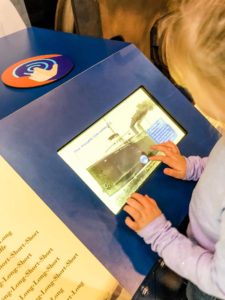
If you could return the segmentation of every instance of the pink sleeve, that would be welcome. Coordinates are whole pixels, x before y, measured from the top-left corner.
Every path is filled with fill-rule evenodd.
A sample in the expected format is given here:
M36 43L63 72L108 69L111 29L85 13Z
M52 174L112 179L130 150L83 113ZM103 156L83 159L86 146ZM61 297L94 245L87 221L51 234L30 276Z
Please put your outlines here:
M203 172L207 162L208 158L209 157L200 158L202 157L196 156L190 156L187 158L185 158L187 163L187 170L185 178L185 180L189 180L197 181L200 177L202 173Z
M223 229L221 232L222 237L217 246L218 250L214 254L201 247L195 242L179 232L176 228L172 227L171 222L167 221L163 214L158 217L155 220L138 232L139 236L141 236L147 244L151 244L152 250L158 253L163 259L167 266L183 277L191 281L206 293L213 295L221 299L225 299L225 290L224 286L225 270L225 257L224 253L225 241ZM223 216L225 224L225 212Z

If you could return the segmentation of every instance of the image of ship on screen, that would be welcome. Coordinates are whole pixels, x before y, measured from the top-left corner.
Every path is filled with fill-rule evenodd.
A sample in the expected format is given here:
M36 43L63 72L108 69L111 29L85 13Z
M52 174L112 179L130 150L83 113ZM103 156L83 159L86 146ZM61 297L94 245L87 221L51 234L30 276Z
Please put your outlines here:
M147 157L153 155L153 152L150 151L151 147L155 143L146 133L142 128L142 131L139 133L126 140L125 140L120 136L116 133L114 138L116 141L117 148L112 152L101 159L92 165L87 169L99 184L104 192L110 196L117 192L125 186L130 182L132 185L132 180L135 180L135 185L143 180L148 169L144 164L140 162L140 158L144 153Z

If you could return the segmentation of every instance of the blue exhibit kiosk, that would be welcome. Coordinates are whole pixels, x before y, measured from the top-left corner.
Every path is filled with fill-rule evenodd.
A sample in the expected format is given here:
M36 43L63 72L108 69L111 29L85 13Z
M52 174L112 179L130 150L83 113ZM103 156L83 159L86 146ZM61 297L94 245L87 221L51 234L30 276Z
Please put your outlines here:
M71 59L74 65L73 69L68 75L56 82L38 88L24 89L9 88L0 81L0 119L1 119L53 89L58 86L99 62L126 46L128 44L115 41L106 41L102 39L87 38L87 37L70 34L66 34L62 32L56 32L49 30L45 30L38 28L29 28L1 38L0 39L0 54L2 58L0 65L0 73L2 74L5 69L19 61L28 58L39 55L59 53L64 55Z
M92 63L77 75L72 73L70 79L39 98L1 120L0 125L0 153L51 209L89 249L130 294L134 294L156 262L157 257L143 241L124 224L125 214L110 204L117 199L112 197L126 186L125 195L134 190L149 194L156 200L168 219L176 226L180 225L186 215L194 183L169 178L163 174L161 165L153 170L145 169L145 178L139 180L140 172L147 166L139 160L141 155L148 155L149 145L168 139L176 140L183 154L207 156L218 139L218 133L168 79L164 77L134 45L118 43L118 48L108 53L105 58ZM102 51L102 46L111 49L115 46L105 40L103 45L97 39L79 38L79 51L75 53L75 66L86 51L98 53ZM59 53L65 48L62 44L53 49ZM128 185L133 177L138 178L139 181ZM71 155L77 155L75 162L70 163ZM30 90L23 92L23 97L29 96ZM31 40L33 36L33 32L27 32ZM122 207L124 199L118 205ZM37 95L43 94L37 90ZM45 48L38 48L43 52Z

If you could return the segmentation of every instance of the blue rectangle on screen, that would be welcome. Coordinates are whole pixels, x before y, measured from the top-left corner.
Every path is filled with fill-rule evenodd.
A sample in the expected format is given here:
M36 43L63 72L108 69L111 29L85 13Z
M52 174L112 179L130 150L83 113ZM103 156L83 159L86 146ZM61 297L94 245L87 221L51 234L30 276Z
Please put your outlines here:
M155 122L147 131L148 135L157 143L160 143L165 142L169 140L174 141L177 136L177 135L174 129L167 123L161 118Z

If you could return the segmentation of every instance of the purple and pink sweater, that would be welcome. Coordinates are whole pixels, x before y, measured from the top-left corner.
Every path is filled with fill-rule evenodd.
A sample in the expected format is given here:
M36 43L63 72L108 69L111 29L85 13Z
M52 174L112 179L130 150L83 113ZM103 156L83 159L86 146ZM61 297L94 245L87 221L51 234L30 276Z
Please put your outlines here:
M190 222L187 231L187 237L183 235L175 228L171 224L163 215L160 216L151 223L137 233L144 239L147 244L151 244L152 250L158 253L165 261L166 265L183 277L194 283L200 289L206 293L225 300L225 138L221 138L213 149L208 158L201 158L197 156L191 156L187 158L187 169L186 180L199 180L193 192L189 209L189 214ZM169 203L173 199L167 199Z

